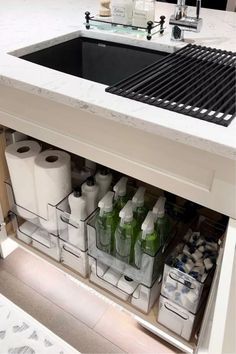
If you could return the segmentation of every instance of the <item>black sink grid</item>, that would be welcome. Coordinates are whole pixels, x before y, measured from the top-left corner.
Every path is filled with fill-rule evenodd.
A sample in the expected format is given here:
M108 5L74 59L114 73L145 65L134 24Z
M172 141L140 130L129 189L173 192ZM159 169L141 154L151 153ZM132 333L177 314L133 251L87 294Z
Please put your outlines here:
M172 111L180 113L206 121L227 127L236 116L236 101L235 97L236 87L236 53L200 46L190 44L185 47L157 61L153 64L145 68L123 80L107 88L105 91L121 96Z

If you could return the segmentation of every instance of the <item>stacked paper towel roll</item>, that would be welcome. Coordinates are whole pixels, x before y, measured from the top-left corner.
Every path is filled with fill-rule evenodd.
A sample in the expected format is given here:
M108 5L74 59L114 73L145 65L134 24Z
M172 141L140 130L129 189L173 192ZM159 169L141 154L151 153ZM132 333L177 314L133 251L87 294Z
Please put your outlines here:
M15 201L18 206L17 211L20 216L26 219L32 219L36 218L37 211L36 194L34 172L35 160L41 150L41 147L38 142L29 140L22 141L6 146L5 154L10 176L15 198Z
M57 150L46 150L38 155L35 161L35 180L37 200L38 212L39 216L44 219L40 219L41 226L48 230L50 232L55 233L57 229L56 212L54 206L56 205L71 192L71 166L70 155L65 152Z

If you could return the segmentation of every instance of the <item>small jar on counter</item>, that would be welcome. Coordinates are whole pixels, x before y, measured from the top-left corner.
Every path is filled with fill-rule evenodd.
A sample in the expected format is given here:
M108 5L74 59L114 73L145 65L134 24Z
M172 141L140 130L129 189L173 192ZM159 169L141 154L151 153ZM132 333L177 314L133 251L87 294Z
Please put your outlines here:
M134 1L132 0L112 0L111 4L112 20L115 23L123 24L124 25L131 25L132 23L133 7Z
M134 3L133 14L132 25L138 27L147 27L147 22L149 21L153 21L154 23L155 17L155 0L135 0Z

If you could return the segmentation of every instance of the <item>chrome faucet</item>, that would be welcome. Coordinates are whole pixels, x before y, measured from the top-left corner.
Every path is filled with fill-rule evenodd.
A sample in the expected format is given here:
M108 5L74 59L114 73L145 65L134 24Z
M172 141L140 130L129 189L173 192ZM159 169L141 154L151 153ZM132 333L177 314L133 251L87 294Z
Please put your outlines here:
M177 4L175 10L175 14L170 17L169 23L172 27L171 39L177 41L183 41L184 39L184 31L200 32L200 31L202 27L202 22L203 22L201 18L199 18L201 5L201 0L197 0L196 7L196 17L193 17L187 16L187 10L188 8L185 3L185 0L177 0Z

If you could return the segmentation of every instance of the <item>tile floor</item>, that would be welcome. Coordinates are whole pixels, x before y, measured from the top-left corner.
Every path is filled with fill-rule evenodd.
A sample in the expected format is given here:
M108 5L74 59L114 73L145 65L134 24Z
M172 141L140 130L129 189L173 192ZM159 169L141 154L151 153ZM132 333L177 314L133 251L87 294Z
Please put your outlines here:
M95 295L89 292L72 281L68 277L46 262L38 258L19 248L4 260L0 259L0 293L1 293L31 315L82 353L105 353L160 354L177 353L177 350L138 325L131 317L125 314Z

